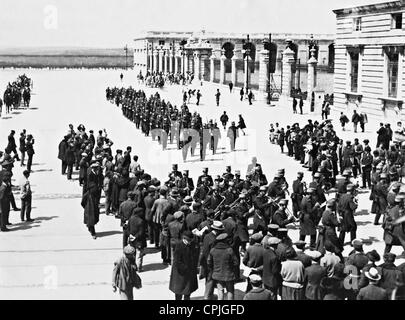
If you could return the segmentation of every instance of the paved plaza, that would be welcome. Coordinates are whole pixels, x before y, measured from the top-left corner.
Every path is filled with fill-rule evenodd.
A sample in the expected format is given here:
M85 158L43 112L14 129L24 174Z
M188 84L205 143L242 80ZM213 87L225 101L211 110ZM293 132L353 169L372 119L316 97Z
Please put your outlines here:
M224 173L226 165L231 165L233 170L241 170L243 179L252 156L256 156L270 182L278 169L285 168L290 190L297 171L304 170L298 162L281 153L279 146L269 143L269 124L278 122L283 128L296 122L304 125L309 118L320 121L320 114L314 116L304 109L304 115L292 115L292 105L269 106L260 98L250 106L247 101L240 101L238 88L231 94L226 87L220 87L222 95L219 108L215 103L216 84L196 83L190 87L200 89L202 93L201 105L196 107L194 99L189 106L191 112L198 111L204 120L215 119L220 127L219 117L225 110L231 121L237 122L239 113L243 115L248 129L237 141L236 151L231 153L225 131L221 129L220 152L214 156L208 152L204 163L196 156L183 163L181 152L172 143L165 152L158 143L147 137L123 116L120 109L105 100L105 91L107 87L119 86L141 88L149 95L158 90L137 85L135 69L124 73L124 82L119 81L119 71L107 70L3 70L0 80L0 88L5 88L8 83L24 72L34 80L34 87L31 108L27 110L17 110L0 119L0 144L6 146L8 133L13 129L18 135L24 127L36 140L32 178L33 204L32 216L36 221L32 224L19 224L19 212L10 211L11 232L0 234L0 299L119 299L119 295L112 292L111 280L113 261L122 255L122 235L119 220L102 214L96 228L98 238L94 241L83 223L83 210L80 204L82 191L75 172L73 183L61 175L61 164L57 158L59 142L68 130L68 124L72 123L75 128L81 123L89 130L97 131L104 128L114 143L113 150L132 146L132 155L138 155L141 166L149 173L164 182L174 162L179 164L179 170L189 169L194 183L206 165L213 176ZM143 288L135 291L134 299L156 300L165 299L174 299L174 295L169 289L170 266L161 265L160 253L149 247L144 258L144 270L140 275L143 281ZM365 252L375 249L382 255L384 248L382 240L383 228L373 225L374 215L369 214L370 205L369 192L359 194L359 207L355 216L358 226L357 236L365 242ZM337 113L332 113L331 117L337 133L344 141L358 137L360 141L368 137L370 144L374 148L376 140L377 120L369 119L365 133L354 134L351 127L345 132L341 132ZM158 92L162 98L180 107L182 100L182 86L168 86ZM202 298L204 290L203 279L191 298ZM13 179L15 185L22 176L22 171L16 162ZM293 240L298 240L298 228L294 228L289 232ZM240 283L235 286L242 294L246 287L246 283ZM402 254L402 248L395 246L391 252ZM307 183L311 176L309 171L304 171ZM344 255L353 249L346 245ZM405 259L399 258L395 264L401 264Z

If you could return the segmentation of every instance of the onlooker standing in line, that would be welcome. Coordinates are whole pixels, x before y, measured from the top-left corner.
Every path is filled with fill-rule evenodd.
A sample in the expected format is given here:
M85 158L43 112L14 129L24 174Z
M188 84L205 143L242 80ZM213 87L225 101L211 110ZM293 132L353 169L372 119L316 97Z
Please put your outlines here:
M21 221L24 221L26 216L26 222L31 222L35 220L31 219L31 215L32 194L31 187L29 179L30 173L27 169L23 173L24 178L21 184Z

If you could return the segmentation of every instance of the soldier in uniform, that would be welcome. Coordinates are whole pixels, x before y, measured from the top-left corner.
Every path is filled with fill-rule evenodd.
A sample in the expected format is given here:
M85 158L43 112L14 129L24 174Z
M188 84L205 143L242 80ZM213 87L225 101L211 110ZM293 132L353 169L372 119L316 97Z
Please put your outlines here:
M203 178L207 178L208 180L208 184L210 187L214 185L213 180L211 175L208 175L208 169L207 167L203 169L203 175L199 176L197 182L197 187L201 185L203 182Z
M202 202L206 199L209 194L211 190L209 184L209 180L206 176L202 179L203 183L201 185L197 186L197 187L194 193L193 198L196 201Z
M336 213L336 199L330 199L327 203L326 208L322 216L322 224L324 227L324 243L329 242L334 248L333 252L343 261L345 260L342 255L343 247L338 237L335 229L340 227L339 217ZM324 248L322 248L321 251L324 252Z
M261 231L267 231L267 227L271 218L271 206L273 205L273 201L266 196L266 192L267 188L265 186L261 186L259 190L259 194L253 199L253 205L255 209L255 213L253 223L254 221L254 233Z
M190 196L192 191L194 190L194 183L192 178L190 177L189 176L189 170L185 170L184 169L183 174L179 182L178 181L178 186L181 197L183 197Z
M204 202L203 205L205 209L209 209L216 210L219 205L220 205L222 201L223 203L224 197L221 196L219 192L219 188L217 185L213 185L212 188L212 194L207 197Z
M298 212L300 211L301 205L302 200L304 196L306 187L304 182L302 182L304 176L304 172L298 172L297 175L297 179L293 182L292 189L293 187L293 192L291 195L293 213L295 217L298 217Z
M346 232L350 232L352 242L356 237L357 226L356 222L354 218L354 214L358 206L357 201L355 198L354 193L355 189L355 185L349 184L347 187L347 192L340 196L338 204L338 211L342 218L341 231L339 237L342 246L344 246L344 241Z
M300 229L300 240L305 241L306 236L310 235L310 247L315 249L316 241L316 228L319 220L318 216L319 214L320 204L317 200L316 190L313 188L308 188L307 195L303 197L301 204Z
M389 186L387 182L387 175L383 172L380 176L380 180L376 185L374 189L374 197L378 204L378 208L376 214L374 222L374 225L378 225L380 217L385 213L388 203L387 204L388 188Z
M281 199L278 204L279 205L279 209L275 212L272 218L272 224L276 224L277 225L281 228L285 228L286 226L294 221L294 217L292 216L289 217L286 211L287 206L289 201L285 199Z
M232 180L233 180L234 176L232 173L231 166L227 166L226 168L226 172L225 173L224 172L222 176L226 182L228 182Z

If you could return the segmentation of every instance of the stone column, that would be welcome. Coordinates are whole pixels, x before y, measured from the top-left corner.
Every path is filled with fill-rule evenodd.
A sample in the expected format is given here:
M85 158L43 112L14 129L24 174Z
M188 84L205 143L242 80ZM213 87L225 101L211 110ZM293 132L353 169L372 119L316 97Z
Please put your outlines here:
M267 98L268 85L269 81L268 67L269 59L269 51L264 49L260 51L259 62L259 91L262 96L263 94L263 97Z
M206 78L205 76L207 71L205 67L205 62L208 56L207 57L207 53L202 52L200 56L200 77L203 82Z
M170 50L168 55L169 67L169 72L172 73L173 73L173 52L171 51Z
M215 56L214 52L212 52L212 55L210 57L210 82L214 82L215 70L215 64L214 62L216 57Z
M198 52L194 52L194 76L196 80L200 80L200 68L201 58L201 54L197 51Z
M176 75L179 71L178 70L179 65L178 61L179 63L178 53L175 53L174 60L174 72Z
M315 52L317 51L313 48L310 50L311 56L307 63L308 64L308 68L307 89L309 100L310 98L313 92L316 85L316 73L315 75L316 67L318 62L315 57Z
M149 66L148 70L152 71L153 67L152 69L153 63L153 55L151 52L149 55Z
M153 53L154 58L153 71L156 72L158 71L158 56L159 54L157 50L156 49Z
M292 65L294 62L294 51L293 51L289 48L288 48L283 52L282 71L282 96L287 99L290 97L291 93L292 70Z
M225 80L225 64L226 56L224 55L225 51L223 50L221 51L220 64L220 84L224 84Z
M246 91L247 93L251 86L250 85L251 83L250 78L250 72L249 63L252 60L250 56L246 56L244 59L244 72L245 76L244 83L245 93Z
M159 59L158 70L159 72L163 71L163 56L164 52L163 50L159 50Z
M233 50L233 57L231 59L231 67L232 71L231 76L231 80L235 87L236 84L237 78L237 76L236 61L238 60L237 55L237 51L235 50Z

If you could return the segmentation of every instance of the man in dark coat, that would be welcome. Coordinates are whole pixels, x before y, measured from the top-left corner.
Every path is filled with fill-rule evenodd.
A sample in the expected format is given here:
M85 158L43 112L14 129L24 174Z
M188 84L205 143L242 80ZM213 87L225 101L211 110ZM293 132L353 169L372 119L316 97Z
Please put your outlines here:
M272 293L268 290L262 287L262 280L261 276L256 274L251 274L253 275L249 276L249 280L252 286L252 289L244 296L243 300L273 300L272 297Z
M198 289L197 271L198 255L197 249L194 247L193 234L187 230L183 235L182 241L175 246L169 287L169 288L175 295L175 300L181 300L184 296L184 300L190 300L190 295Z
M13 130L11 130L11 132L9 136L8 137L8 144L5 150L6 150L6 153L11 154L11 152L14 152L15 157L17 161L20 161L16 148L17 147L14 136L15 135L15 131Z
M75 162L75 147L72 139L67 142L67 145L65 153L65 162L67 169L67 179L70 180L72 179L73 167L73 166Z
M353 193L356 187L352 184L347 185L347 193L342 195L339 199L338 206L338 211L342 218L342 224L341 231L339 237L342 246L344 246L344 240L346 232L350 232L351 236L351 242L356 238L357 225L354 218L354 214L358 206Z
M134 201L135 196L133 192L131 191L127 193L127 200L121 203L119 207L118 214L121 220L121 227L123 227L123 249L128 243L129 232L128 223L129 219L132 217L135 209L137 207L135 202Z
M336 228L340 227L340 223L337 216L336 211L336 203L335 199L330 199L327 203L327 207L323 213L322 218L322 225L324 226L323 233L324 239L324 243L329 242L333 247L333 252L343 261L342 251L343 253L343 247L338 237L336 232ZM324 253L324 248L320 248L321 252Z
M301 203L304 196L305 191L304 184L302 181L304 176L303 172L298 172L297 175L297 180L293 181L293 186L292 184L293 191L291 195L293 211L294 216L297 217L301 207Z
M398 279L402 280L404 276L400 270L396 267L395 263L396 255L392 253L385 253L384 256L384 263L378 266L377 269L381 277L380 286L387 291L389 298L392 294L392 291L396 288L396 284Z
M281 262L278 256L277 257L276 249L281 240L276 237L271 237L267 239L267 244L263 253L263 283L265 288L269 290L272 294L272 300L277 300L277 295L281 287L282 279L280 274L281 268Z
M7 227L9 224L10 200L11 201L10 197L10 193L12 193L11 188L11 173L7 172L6 172L2 174L2 178L0 180L0 229L2 232L6 232L10 230Z
M211 175L208 175L208 168L204 168L203 171L203 175L199 176L197 182L197 187L203 184L204 178L208 179L208 186L210 187L214 185L213 180Z
M201 253L199 260L200 270L200 279L206 279L205 284L204 300L213 300L214 285L214 281L212 278L212 270L208 266L208 257L212 248L216 242L216 237L226 229L224 227L221 221L213 221L213 224L211 226L211 232L210 232L204 236L203 241Z
M320 205L316 198L316 190L312 188L308 188L308 195L304 197L301 203L301 215L300 222L301 220L300 227L300 240L305 240L305 237L309 235L310 237L310 247L315 249L316 241L316 231L317 221L319 221L318 217Z
M151 186L150 186L147 191L148 193L146 197L144 198L145 214L145 218L147 225L147 231L150 244L154 244L155 237L154 236L154 231L152 215L151 210L155 201L156 197L156 195L155 197L156 191L155 187Z
M306 286L305 295L306 299L311 300L322 300L323 298L321 293L320 286L321 280L327 276L326 268L320 266L320 261L322 254L318 251L308 251L308 255L310 255L313 261L312 265L305 268L304 275L304 279Z
M226 232L221 234L216 238L217 242L211 250L208 258L207 263L209 268L212 272L212 279L216 281L218 292L218 300L224 300L224 289L228 290L227 291L227 300L234 300L234 283L236 276L234 271L236 267L239 267L238 259L235 254L233 250L228 243L227 239L228 235Z
M95 225L98 223L99 219L99 197L98 197L100 189L98 173L100 166L98 162L96 162L91 165L88 175L87 181L88 181L86 193L83 196L81 205L84 209L84 224L86 224L89 231L93 238L96 239Z
M140 214L143 214L143 208L135 208L128 222L129 242L136 250L135 254L136 258L136 263L138 272L142 272L144 250L146 247L145 220L140 217Z
M204 220L204 216L202 210L202 206L200 202L194 202L192 208L192 213L188 214L185 220L186 230L192 231L193 230L197 228Z
M376 268L371 268L370 270L365 272L366 277L369 279L369 284L368 286L361 289L360 290L357 296L357 300L388 300L388 296L387 291L382 288L377 284L381 280L381 276Z

